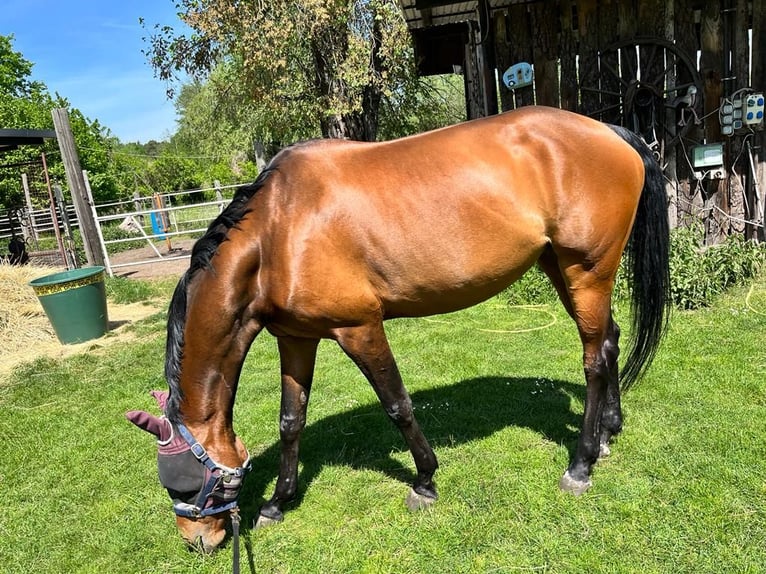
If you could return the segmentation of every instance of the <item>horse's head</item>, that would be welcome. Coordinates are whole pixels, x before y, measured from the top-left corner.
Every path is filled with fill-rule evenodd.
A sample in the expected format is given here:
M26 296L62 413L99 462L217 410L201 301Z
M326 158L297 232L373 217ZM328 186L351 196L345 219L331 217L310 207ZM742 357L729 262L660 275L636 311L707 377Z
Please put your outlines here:
M159 417L143 411L131 411L125 414L130 422L157 437L159 478L172 500L178 528L181 535L188 544L205 552L211 552L221 544L225 537L227 520L232 512L237 512L237 497L245 475L250 467L250 461L246 448L237 436L235 445L241 465L233 468L224 465L214 460L183 424L173 424L163 416ZM163 412L167 398L167 392L152 391L154 396Z

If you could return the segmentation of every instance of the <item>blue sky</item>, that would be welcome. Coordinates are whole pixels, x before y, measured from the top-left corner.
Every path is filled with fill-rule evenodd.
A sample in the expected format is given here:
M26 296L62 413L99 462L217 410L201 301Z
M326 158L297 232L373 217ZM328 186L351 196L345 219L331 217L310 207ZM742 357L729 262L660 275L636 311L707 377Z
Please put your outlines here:
M13 48L34 64L31 78L44 82L52 94L57 92L90 119L99 121L123 142L158 140L164 139L175 131L176 114L173 103L166 98L164 82L154 77L153 70L141 52L148 45L141 39L154 24L171 25L177 30L182 28L173 0L0 0L0 35L14 34ZM147 30L139 25L139 17L145 18Z

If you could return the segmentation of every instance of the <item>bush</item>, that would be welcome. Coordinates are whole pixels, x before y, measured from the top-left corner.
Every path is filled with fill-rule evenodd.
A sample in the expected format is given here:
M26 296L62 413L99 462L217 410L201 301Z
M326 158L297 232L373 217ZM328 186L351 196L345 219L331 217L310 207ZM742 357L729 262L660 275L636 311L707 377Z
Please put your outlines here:
M538 266L535 266L523 276L520 279L503 291L501 297L510 305L539 304L555 303L559 298L552 284L546 275Z
M675 229L671 235L670 269L671 279L671 295L674 305L682 309L695 309L709 305L714 297L734 285L739 284L755 276L763 266L766 255L766 248L738 235L729 236L724 243L711 246L704 246L704 230L700 223L692 226Z
M757 275L764 266L766 259L766 245L749 241L738 235L729 236L724 243L713 246L704 246L704 228L699 224L675 229L671 232L670 258L671 296L673 304L680 309L696 309L710 305L714 297L720 294L733 285L740 284ZM502 293L502 297L510 304L534 304L551 303L557 301L557 295L549 280L539 268L535 267ZM628 299L629 293L628 275L623 264L618 273L613 296L614 300Z

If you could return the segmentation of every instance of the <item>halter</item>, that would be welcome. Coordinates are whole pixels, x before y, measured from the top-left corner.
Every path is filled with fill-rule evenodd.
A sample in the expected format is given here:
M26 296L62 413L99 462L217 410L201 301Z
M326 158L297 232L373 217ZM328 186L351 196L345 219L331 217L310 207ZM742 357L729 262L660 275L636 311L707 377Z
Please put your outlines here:
M215 461L182 423L171 424L171 437L165 441L158 441L158 464L161 481L173 499L175 515L194 519L229 511L231 515L233 542L233 574L239 574L239 536L240 518L237 500L245 475L251 468L251 461L249 455L241 467L232 468ZM204 467L203 485L195 497L193 504L173 497L172 491L183 490L184 486L197 482L195 478L196 465L195 461L201 463ZM175 489L163 480L163 470L169 467L172 475L166 481L176 480Z
M178 516L194 519L230 511L233 537L233 574L239 574L239 536L240 518L237 500L245 475L251 468L250 457L241 441L235 437L235 446L241 446L247 455L245 462L240 466L232 468L215 461L182 423L172 423L163 415L159 417L143 411L129 411L126 416L133 424L157 437L159 479L173 501L174 512ZM168 395L167 391L152 391L153 395L164 414Z
M171 425L173 432L168 440L159 442L158 462L161 481L168 491L183 491L186 484L198 482L199 477L193 463L198 462L204 466L204 475L201 488L190 503L171 496L174 500L173 508L176 515L188 518L199 518L237 509L237 500L245 474L252 468L249 455L241 467L232 468L215 461L182 423ZM167 479L163 480L163 471L166 467L170 472ZM174 480L180 480L182 484L169 484ZM188 456L189 452L193 457Z

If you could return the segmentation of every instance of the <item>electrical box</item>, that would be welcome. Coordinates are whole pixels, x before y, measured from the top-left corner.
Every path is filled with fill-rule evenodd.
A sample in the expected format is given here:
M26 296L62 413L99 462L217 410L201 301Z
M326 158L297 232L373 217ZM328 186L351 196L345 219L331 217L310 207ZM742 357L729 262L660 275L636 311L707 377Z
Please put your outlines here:
M759 124L763 121L764 115L764 95L760 93L747 95L744 101L744 105L743 120L745 124L750 126Z
M724 161L723 143L712 143L714 144L699 145L692 148L692 164L697 180L706 177L713 179L723 179L727 176L723 167Z
M524 62L520 62L509 67L503 74L502 78L504 83L507 88L513 90L531 85L533 80L533 70L531 64Z

